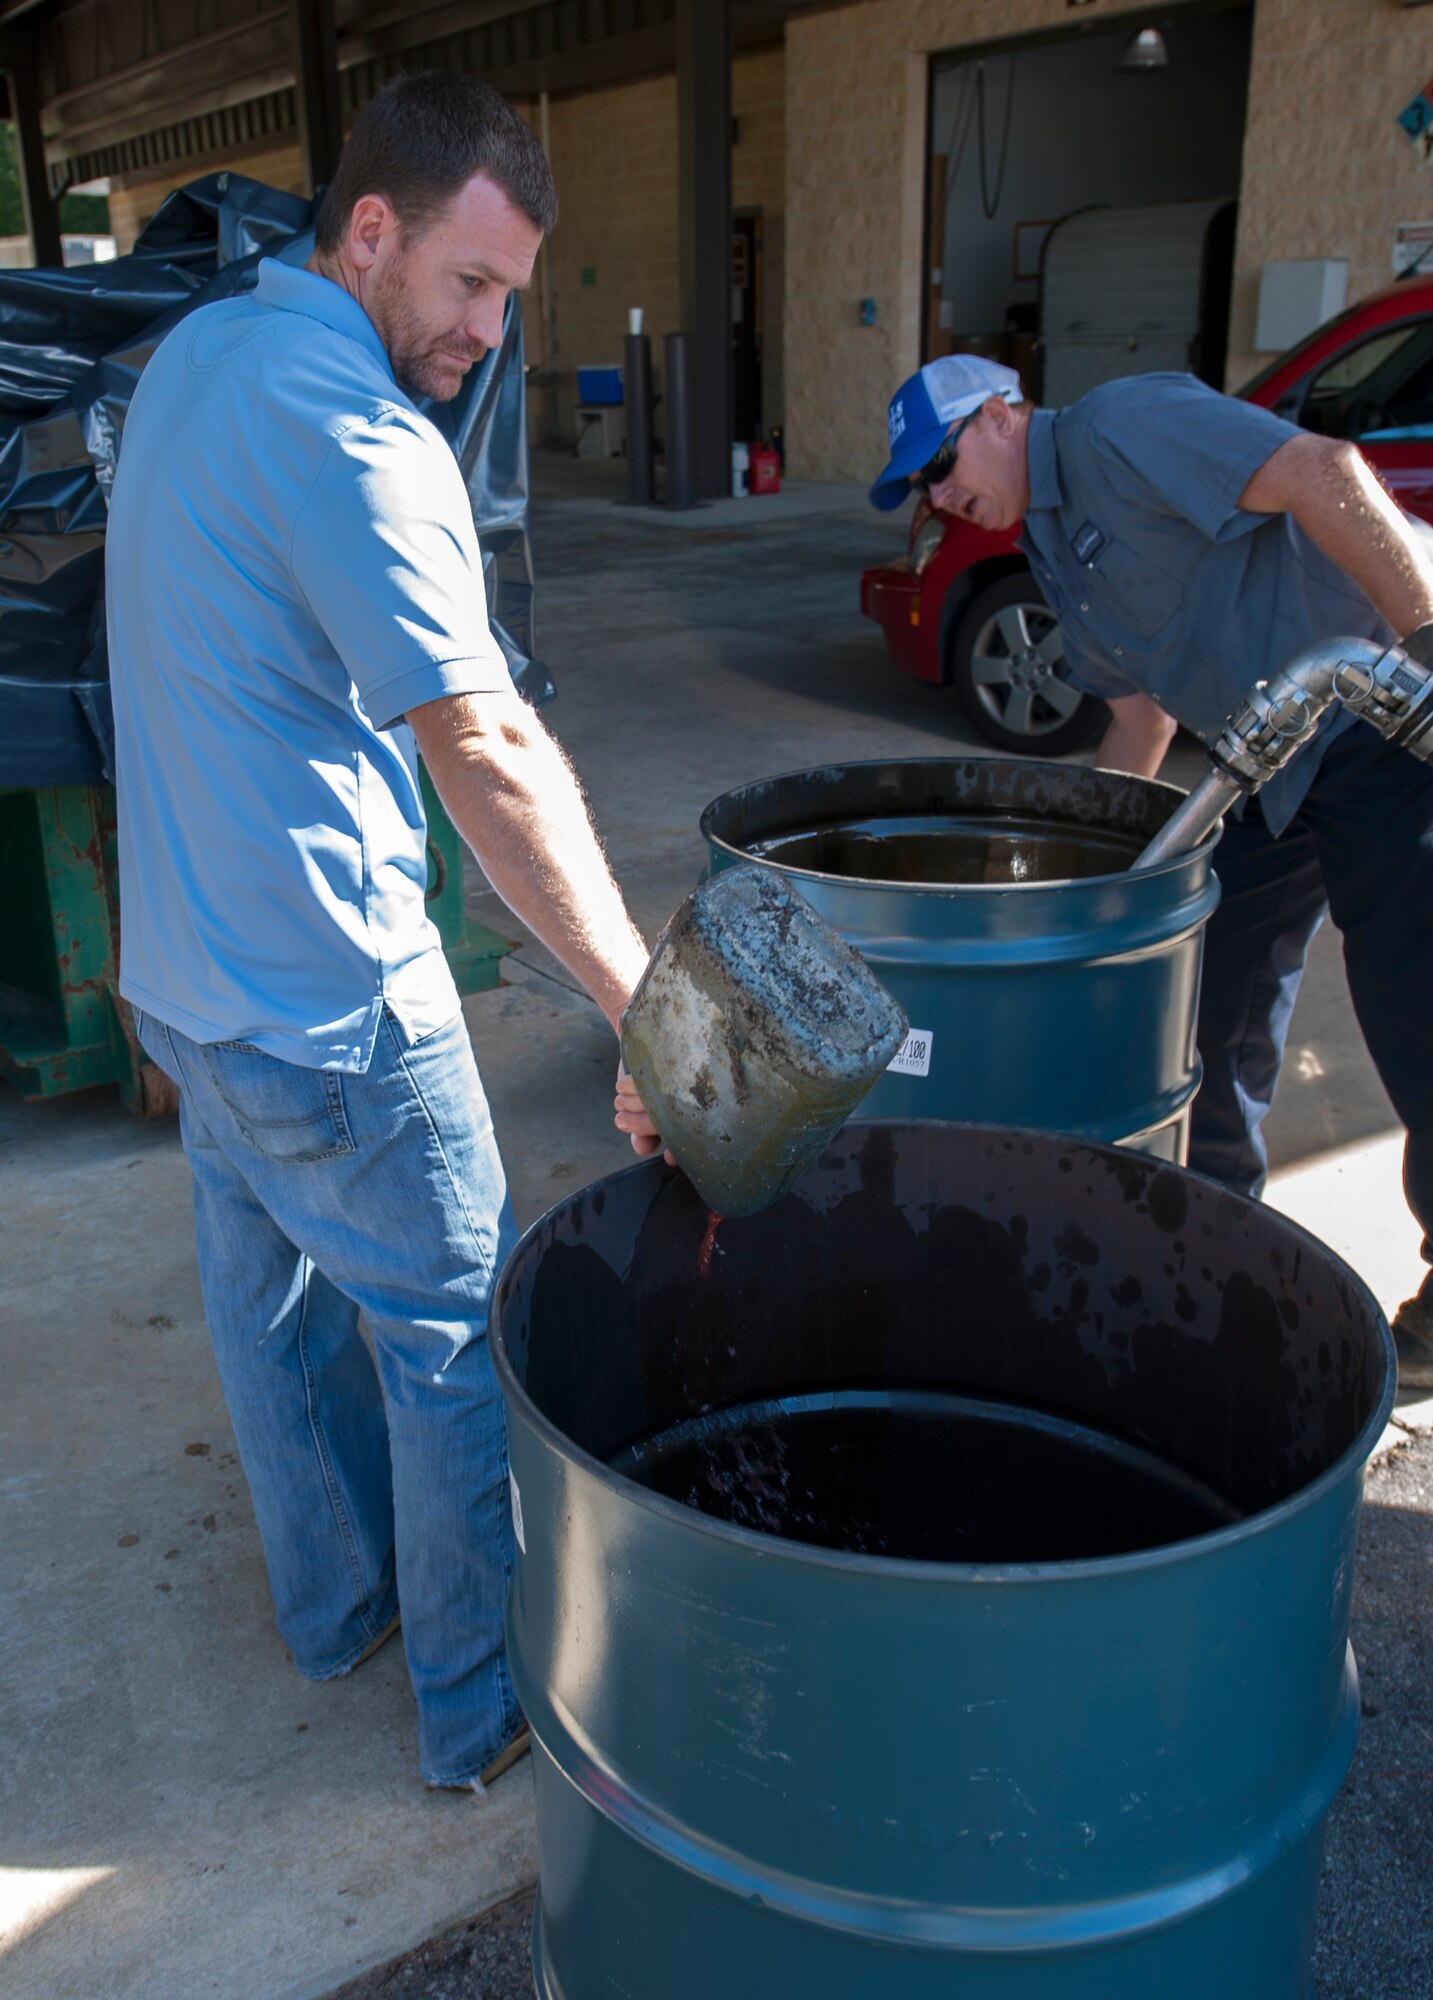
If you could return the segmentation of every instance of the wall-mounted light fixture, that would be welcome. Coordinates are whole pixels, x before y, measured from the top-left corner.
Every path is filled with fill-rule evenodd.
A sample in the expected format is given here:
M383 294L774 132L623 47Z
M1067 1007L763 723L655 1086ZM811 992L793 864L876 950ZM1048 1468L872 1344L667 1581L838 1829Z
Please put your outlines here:
M1132 35L1123 50L1116 64L1117 69L1123 71L1148 71L1166 68L1169 64L1168 48L1162 33L1158 28L1145 28Z

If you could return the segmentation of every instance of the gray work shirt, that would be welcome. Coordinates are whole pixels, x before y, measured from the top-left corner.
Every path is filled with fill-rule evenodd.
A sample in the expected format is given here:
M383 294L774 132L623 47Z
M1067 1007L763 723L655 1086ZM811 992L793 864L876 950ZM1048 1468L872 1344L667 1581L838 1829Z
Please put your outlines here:
M1365 595L1285 514L1261 515L1240 509L1238 499L1249 479L1297 429L1258 406L1221 395L1186 374L1156 373L1103 384L1060 411L1032 411L1028 439L1030 497L1021 543L1048 602L1060 619L1071 680L1101 698L1143 693L1209 744L1251 687L1316 642L1347 634L1390 642L1394 636ZM1355 720L1343 711L1327 717L1318 735L1259 794L1265 820L1275 835L1284 830L1303 800L1328 742Z

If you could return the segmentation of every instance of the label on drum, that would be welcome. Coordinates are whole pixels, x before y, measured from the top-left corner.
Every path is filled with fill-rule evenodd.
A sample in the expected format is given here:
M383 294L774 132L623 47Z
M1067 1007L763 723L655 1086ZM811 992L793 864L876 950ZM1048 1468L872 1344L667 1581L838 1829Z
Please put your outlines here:
M904 1043L888 1066L888 1073L925 1077L929 1074L933 1045L933 1031L912 1028L908 1033Z
M510 1468L509 1474L511 1513L516 1542L522 1554L526 1555L523 1514L520 1492L515 1476Z

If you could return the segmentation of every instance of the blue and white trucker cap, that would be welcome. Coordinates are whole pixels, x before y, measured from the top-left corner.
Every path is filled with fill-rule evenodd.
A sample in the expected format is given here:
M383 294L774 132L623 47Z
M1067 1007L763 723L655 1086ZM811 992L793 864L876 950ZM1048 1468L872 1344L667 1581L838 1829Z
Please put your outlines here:
M927 363L897 391L888 408L890 462L869 492L870 504L883 511L895 510L909 496L909 479L932 459L953 423L977 410L993 396L1018 403L1023 396L1018 373L1003 364L973 355L951 355Z

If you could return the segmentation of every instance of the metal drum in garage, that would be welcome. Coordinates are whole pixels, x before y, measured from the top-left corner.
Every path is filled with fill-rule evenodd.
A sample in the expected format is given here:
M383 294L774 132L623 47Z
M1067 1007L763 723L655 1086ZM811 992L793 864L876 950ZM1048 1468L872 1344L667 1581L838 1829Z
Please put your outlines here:
M804 896L864 957L903 1008L912 1027L907 1043L860 1110L863 1117L986 1121L1067 1132L1184 1161L1191 1104L1200 1079L1195 1030L1204 926L1218 902L1212 839L1156 868L1129 873L1129 866L1182 800L1178 789L1155 781L1032 760L967 759L853 763L799 771L730 790L708 806L700 821L714 871L753 857L785 872Z
M507 1624L513 1681L533 1730L540 1888L534 1927L534 1984L545 2000L1211 2000L1308 2000L1324 1820L1353 1753L1360 1702L1347 1632L1363 1472L1393 1399L1392 1342L1368 1290L1329 1250L1277 1213L1164 1162L1054 1136L952 1124L852 1123L796 1188L760 1214L721 1222L708 1260L706 1208L684 1177L655 1158L577 1192L528 1231L499 1282L492 1341L508 1415L518 1555Z

